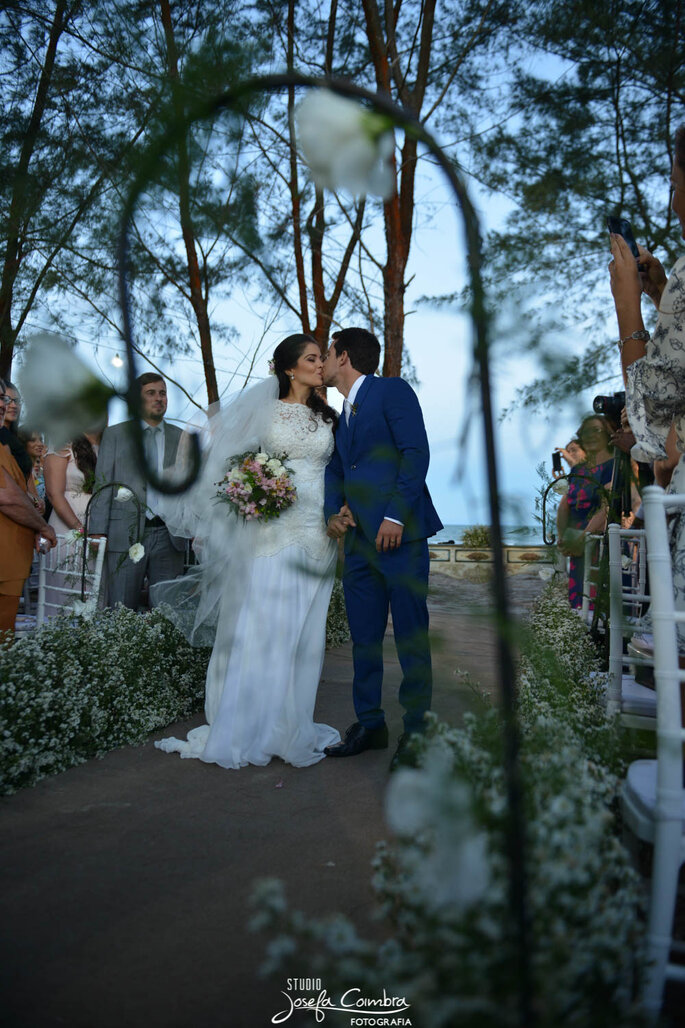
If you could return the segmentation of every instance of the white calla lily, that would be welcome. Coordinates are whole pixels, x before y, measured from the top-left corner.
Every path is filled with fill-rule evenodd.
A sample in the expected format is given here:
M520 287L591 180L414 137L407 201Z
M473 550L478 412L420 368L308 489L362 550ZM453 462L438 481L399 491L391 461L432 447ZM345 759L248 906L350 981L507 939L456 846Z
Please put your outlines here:
M316 182L321 187L332 189L346 189L356 194L378 195L386 201L396 192L396 177L389 160L394 150L394 138L391 120L386 116L367 110L359 103L322 89L311 91L296 109L295 118L302 152Z
M30 417L45 423L52 447L58 448L69 442L76 436L104 424L108 402L115 392L93 373L86 363L79 357L66 339L55 334L43 333L32 337L25 350L23 364L18 376L20 386Z

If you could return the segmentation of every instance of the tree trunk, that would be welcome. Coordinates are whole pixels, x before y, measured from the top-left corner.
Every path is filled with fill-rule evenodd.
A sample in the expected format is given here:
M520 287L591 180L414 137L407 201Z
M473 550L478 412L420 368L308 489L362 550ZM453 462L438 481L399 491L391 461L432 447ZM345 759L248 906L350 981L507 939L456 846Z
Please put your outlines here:
M29 166L35 147L44 113L59 40L65 24L66 0L57 0L45 57L31 116L24 139L16 172L7 225L7 241L0 285L0 377L9 377L11 369L16 336L12 323L12 307L14 288L21 263L20 231L24 213Z
M190 179L187 143L185 137L179 138L177 150L179 170L179 209L182 232L186 253L190 291L190 298L197 324L209 404L217 402L219 397L213 354L207 299L202 290L202 281L190 209ZM160 0L161 14L167 48L169 74L171 81L175 117L181 122L185 116L183 99L179 85L178 56L172 26L169 0Z
M383 376L401 376L404 339L404 312L405 276L410 250L415 202L415 178L417 154L415 141L405 137L397 194L384 205L384 213L386 244L386 262L383 268L384 300L384 349ZM398 101L419 117L425 92L431 51L435 6L435 0L427 0L422 13L417 74L413 89L400 68L400 60L395 43L395 22L397 14L389 0L385 0L385 32L376 0L363 0L367 37L375 74L378 91L392 97L394 86Z

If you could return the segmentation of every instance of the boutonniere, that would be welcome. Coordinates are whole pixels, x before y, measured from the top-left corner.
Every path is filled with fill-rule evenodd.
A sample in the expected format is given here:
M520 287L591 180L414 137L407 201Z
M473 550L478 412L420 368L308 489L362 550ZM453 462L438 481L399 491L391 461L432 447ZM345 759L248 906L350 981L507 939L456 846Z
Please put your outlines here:
M351 408L351 416L356 416L358 409L358 408L356 403L352 403Z

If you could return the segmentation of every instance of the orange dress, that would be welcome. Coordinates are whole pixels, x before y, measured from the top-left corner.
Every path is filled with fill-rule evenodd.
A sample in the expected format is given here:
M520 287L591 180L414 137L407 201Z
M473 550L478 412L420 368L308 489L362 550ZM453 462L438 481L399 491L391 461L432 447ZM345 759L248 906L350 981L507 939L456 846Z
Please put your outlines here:
M0 511L0 595L20 597L24 583L30 572L35 536L34 529L18 524ZM8 446L0 444L0 482L6 485L7 479L12 479L25 493L27 489L26 480Z

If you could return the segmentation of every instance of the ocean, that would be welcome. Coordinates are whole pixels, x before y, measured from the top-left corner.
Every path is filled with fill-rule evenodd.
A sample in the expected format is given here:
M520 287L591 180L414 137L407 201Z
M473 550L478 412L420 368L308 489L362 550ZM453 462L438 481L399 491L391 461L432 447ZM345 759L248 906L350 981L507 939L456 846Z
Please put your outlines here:
M515 526L503 525L502 530L503 540L506 545L522 546L533 545L542 545L542 527L537 525L533 526ZM464 530L472 526L466 525L451 525L445 525L442 530L429 540L430 543L445 543L451 541L458 544L462 542Z

